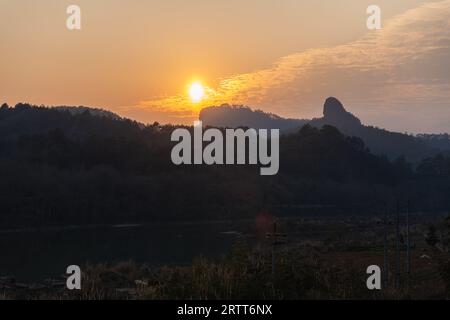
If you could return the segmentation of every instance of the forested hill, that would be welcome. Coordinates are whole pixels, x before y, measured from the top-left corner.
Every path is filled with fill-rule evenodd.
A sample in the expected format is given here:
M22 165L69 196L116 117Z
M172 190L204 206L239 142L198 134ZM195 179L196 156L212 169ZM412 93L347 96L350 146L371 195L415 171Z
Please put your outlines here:
M14 107L10 107L4 103L0 108L0 136L3 138L16 137L22 134L33 134L47 132L52 129L59 128L63 128L66 133L74 135L79 134L83 135L98 132L98 133L111 131L111 129L119 130L119 127L124 127L124 124L131 121L109 121L112 120L121 120L121 117L109 111L93 108L60 106L51 108L43 106L33 106L29 104L19 103ZM99 127L92 125L93 120Z
M225 105L208 107L201 110L199 117L206 125L216 127L226 127L230 128L245 127L260 129L279 129L285 132L291 132L297 130L308 122L308 120L294 119L286 119L270 113L266 113L260 110L252 110L248 107L244 106L233 106L226 104Z
M325 125L331 125L337 128L346 135L360 137L372 152L379 155L385 155L392 159L404 156L410 161L416 163L425 158L433 156L441 152L450 152L450 140L448 135L423 135L415 136L401 133L391 132L387 130L365 125L354 115L347 111L338 99L331 97L326 100L323 107L323 117L310 120L300 119L285 119L278 116L260 111L253 111L249 108L240 106L236 107L225 105L218 107L212 107L206 108L200 113L200 117L204 124L209 125L223 127L237 127L242 126L254 128L277 128L286 133L294 132L307 123L313 126L320 128Z
M145 126L139 123L88 111L76 112L20 104L14 108L3 106L0 111L0 229L12 226L93 223L140 222L160 220L177 220L250 218L265 210L278 215L312 213L299 210L292 212L283 208L313 205L317 208L332 208L331 213L355 210L360 213L380 207L384 201L398 197L414 199L415 210L441 211L450 209L450 157L440 156L426 159L415 169L403 158L392 160L370 153L361 139L344 135L334 127L325 125L321 129L308 125L280 139L280 170L278 175L270 177L259 176L259 166L174 166L169 158L173 144L169 138L175 126L154 124Z

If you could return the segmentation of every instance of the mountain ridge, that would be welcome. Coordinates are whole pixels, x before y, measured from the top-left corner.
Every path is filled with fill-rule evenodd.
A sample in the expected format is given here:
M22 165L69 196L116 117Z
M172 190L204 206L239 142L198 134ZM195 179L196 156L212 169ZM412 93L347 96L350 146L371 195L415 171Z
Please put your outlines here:
M267 113L261 110L253 110L245 105L233 106L228 104L208 107L201 110L199 118L205 126L234 128L241 127L260 129L280 129L282 133L287 134L294 133L307 124L319 128L328 125L334 126L347 136L354 136L362 139L371 152L380 155L387 155L391 160L403 156L410 161L417 162L425 158L432 157L439 153L450 153L450 136L446 134L426 134L412 135L389 131L372 126L364 125L358 117L347 111L344 105L337 98L331 97L325 101L323 108L323 118L305 119L284 118L272 113ZM141 123L121 117L114 113L103 109L86 107L54 106L56 107L36 106L20 103L13 108L16 112L10 113L7 119L2 117L2 122L0 126L0 134L7 135L12 133L17 134L29 134L36 131L46 130L45 126L41 128L42 122L38 120L42 115L37 109L49 112L67 113L73 116L82 117L86 114L96 117L110 119L116 121L131 121L141 128L146 126ZM80 133L79 128L73 127L72 131L76 134ZM6 109L10 108L5 102L0 109ZM22 114L21 110L30 110L32 113Z
M450 152L450 139L444 135L419 135L415 136L386 130L371 126L364 125L360 119L351 113L347 111L343 104L335 97L330 97L326 99L323 108L323 117L309 120L303 119L286 119L270 113L266 113L260 110L253 111L249 107L225 105L205 108L201 110L199 118L206 126L229 127L249 127L257 129L264 128L271 129L278 128L284 133L290 133L299 129L306 124L320 128L326 125L331 125L337 128L343 133L349 136L355 136L361 138L373 153L381 155L385 155L391 158L397 158L403 156L409 160L415 162L419 161L424 158L432 156L440 152Z

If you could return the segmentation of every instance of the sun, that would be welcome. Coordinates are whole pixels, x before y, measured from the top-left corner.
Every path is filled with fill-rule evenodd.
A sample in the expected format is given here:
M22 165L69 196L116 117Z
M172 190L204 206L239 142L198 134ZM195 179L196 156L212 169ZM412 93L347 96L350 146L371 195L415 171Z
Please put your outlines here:
M193 103L197 103L204 99L205 93L205 89L203 85L199 82L193 82L189 87L189 94L190 98Z

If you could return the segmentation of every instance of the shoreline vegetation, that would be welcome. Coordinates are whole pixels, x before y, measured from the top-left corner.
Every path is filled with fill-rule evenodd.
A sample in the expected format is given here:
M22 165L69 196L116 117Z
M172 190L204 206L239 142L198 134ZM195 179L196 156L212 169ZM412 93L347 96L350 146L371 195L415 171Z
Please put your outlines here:
M0 276L0 299L45 299L82 300L125 299L177 300L268 299L284 300L290 299L450 299L450 255L449 251L450 227L448 218L432 224L428 222L416 222L410 227L413 243L411 251L412 272L409 281L405 271L406 250L403 243L399 252L401 261L398 288L397 283L395 250L393 234L388 235L388 265L390 272L388 287L373 291L366 289L366 268L370 265L383 265L382 227L368 230L362 222L355 222L350 229L340 228L330 222L310 221L302 226L283 225L281 231L289 230L289 243L275 248L274 262L272 270L272 247L269 241L262 241L254 245L245 235L237 238L228 253L217 257L197 256L191 264L155 267L130 261L112 264L104 263L82 265L82 290L70 291L66 289L64 276L33 282L23 282L10 276ZM308 234L302 242L295 236L307 229L313 234L324 227L328 237L321 240L315 240ZM342 220L339 224L344 225L349 224Z
M366 276L360 264L374 254L366 251L341 253L338 258L335 253L294 249L282 251L277 254L275 274L271 272L270 254L259 252L249 253L246 248L236 245L229 254L218 259L197 257L190 266L169 266L153 268L130 261L111 265L101 264L83 266L82 290L69 291L65 288L66 280L62 277L31 283L19 283L12 277L0 276L0 300L7 299L33 300L37 299L90 300L120 299L145 300L185 300L264 299L286 300L299 299L443 299L449 298L449 261L438 251L428 252L436 261L428 262L426 277L423 270L412 277L410 289L406 288L406 277L402 274L401 287L396 289L393 280L387 289L371 291L366 288ZM420 262L424 259L414 255L413 262Z

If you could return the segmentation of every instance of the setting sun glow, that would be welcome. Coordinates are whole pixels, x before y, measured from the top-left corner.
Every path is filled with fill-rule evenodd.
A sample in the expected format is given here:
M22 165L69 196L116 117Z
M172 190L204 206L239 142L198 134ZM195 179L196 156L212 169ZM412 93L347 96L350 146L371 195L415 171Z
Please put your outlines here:
M195 82L191 84L189 88L189 95L192 102L197 103L201 101L204 98L205 94L205 90L203 86L200 82Z

